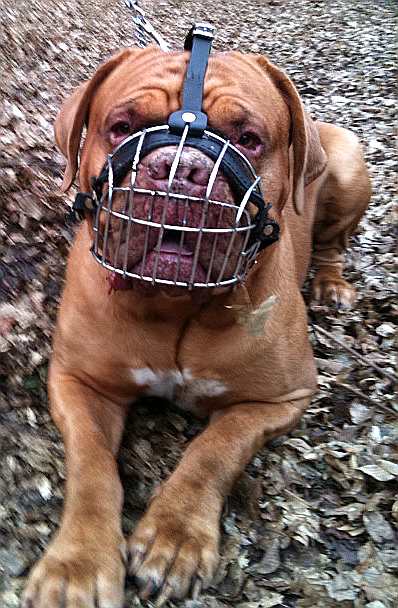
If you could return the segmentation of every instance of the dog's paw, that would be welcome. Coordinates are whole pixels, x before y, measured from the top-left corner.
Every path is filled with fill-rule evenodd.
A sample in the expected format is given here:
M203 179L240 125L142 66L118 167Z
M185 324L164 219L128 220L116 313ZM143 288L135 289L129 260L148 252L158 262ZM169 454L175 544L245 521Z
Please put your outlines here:
M177 501L167 501L163 495L154 499L149 509L137 526L128 543L130 558L129 574L134 575L142 600L157 595L156 606L161 606L170 598L180 599L190 594L196 599L202 589L208 587L214 575L218 561L219 527L217 514L212 518L209 512L207 519L200 506L193 504L190 509L184 500L185 505L182 510Z
M312 296L316 303L325 304L329 305L333 304L338 308L347 309L351 309L356 299L356 290L337 273L318 271L313 280L312 287Z
M29 577L22 599L21 608L122 608L124 596L125 562L125 542L120 538L111 540L107 535L97 532L99 537L95 543L78 543L64 540L60 537L53 542L42 559L35 565Z

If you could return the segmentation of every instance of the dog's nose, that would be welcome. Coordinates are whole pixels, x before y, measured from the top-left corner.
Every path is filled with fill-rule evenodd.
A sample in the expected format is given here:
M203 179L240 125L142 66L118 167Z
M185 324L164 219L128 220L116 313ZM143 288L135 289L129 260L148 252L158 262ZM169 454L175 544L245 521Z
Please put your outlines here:
M186 183L187 185L206 186L208 182L211 171L214 165L213 161L205 156L197 150L188 147L183 150L175 173L174 180L180 183ZM154 151L147 157L146 162L149 176L156 182L163 182L169 179L170 173L176 154L176 149L173 147L166 147Z

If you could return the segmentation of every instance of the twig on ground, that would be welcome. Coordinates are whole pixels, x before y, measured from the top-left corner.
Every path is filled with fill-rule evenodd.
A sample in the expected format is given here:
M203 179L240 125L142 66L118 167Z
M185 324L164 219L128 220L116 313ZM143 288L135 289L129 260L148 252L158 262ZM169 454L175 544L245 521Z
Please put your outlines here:
M338 338L318 325L312 324L312 327L317 331L331 340L338 344L347 351L349 352L359 360L369 367L374 369L381 375L389 379L390 381L395 383L398 382L398 376L392 373L388 372L384 370L374 363L370 361L364 356L360 354L355 350L346 344L339 338Z
M394 410L367 395L358 389L347 384L343 383L337 383L342 387L351 392L362 399L368 401L372 405L390 414L394 412Z

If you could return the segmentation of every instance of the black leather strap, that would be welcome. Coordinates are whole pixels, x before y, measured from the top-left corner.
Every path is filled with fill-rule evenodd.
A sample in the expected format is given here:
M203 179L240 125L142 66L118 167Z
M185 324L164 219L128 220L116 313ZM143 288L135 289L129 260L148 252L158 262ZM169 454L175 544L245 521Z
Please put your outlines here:
M184 47L187 50L191 50L191 56L186 75L183 93L183 103L182 110L186 110L195 112L202 110L202 106L204 82L205 75L207 70L208 60L211 50L213 35L213 28L206 25L199 26L195 25L191 30L186 39Z
M72 208L67 212L66 218L69 223L74 223L80 220L84 220L87 213L93 213L95 210L97 205L92 194L84 192L77 192Z
M222 160L219 171L224 174L237 200L242 199L253 182L253 177L239 154L232 148L228 148ZM115 186L119 185L125 176L131 169L132 163L139 141L138 137L123 144L112 156L113 180ZM177 146L180 141L180 136L167 132L155 132L147 133L141 150L140 159L142 159L152 151L161 147L172 145ZM223 147L223 143L215 139L209 137L205 134L202 138L188 137L185 145L197 149L215 161L217 160ZM99 176L95 181L94 186L98 199L101 198L104 184L108 182L109 176L108 162L106 163ZM259 191L253 190L250 199L259 209L264 206L264 201Z
M169 125L172 132L181 134L187 124L189 125L189 133L198 136L202 135L207 126L207 115L202 112L202 108L204 81L213 38L213 28L207 24L196 24L190 31L185 41L184 49L191 50L191 55L184 82L182 108L169 116ZM186 115L190 115L191 120L186 120Z

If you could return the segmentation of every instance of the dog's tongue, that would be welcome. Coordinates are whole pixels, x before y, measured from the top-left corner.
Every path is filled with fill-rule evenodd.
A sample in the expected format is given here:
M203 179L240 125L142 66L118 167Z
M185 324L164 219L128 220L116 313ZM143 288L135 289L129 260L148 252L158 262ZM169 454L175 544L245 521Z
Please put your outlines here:
M173 241L166 241L162 243L159 256L153 249L147 256L143 270L140 262L134 267L133 272L142 273L147 276L151 276L155 266L157 256L158 258L156 273L157 278L174 281L174 280L186 282L190 281L193 265L193 252ZM198 263L193 280L196 282L205 282L206 274L202 266Z
M188 257L193 256L193 255L192 251L188 250L186 247L182 246L176 242L172 241L166 241L162 243L160 250L162 255L163 253L168 254L166 253L176 254L180 253L183 257L188 256Z

